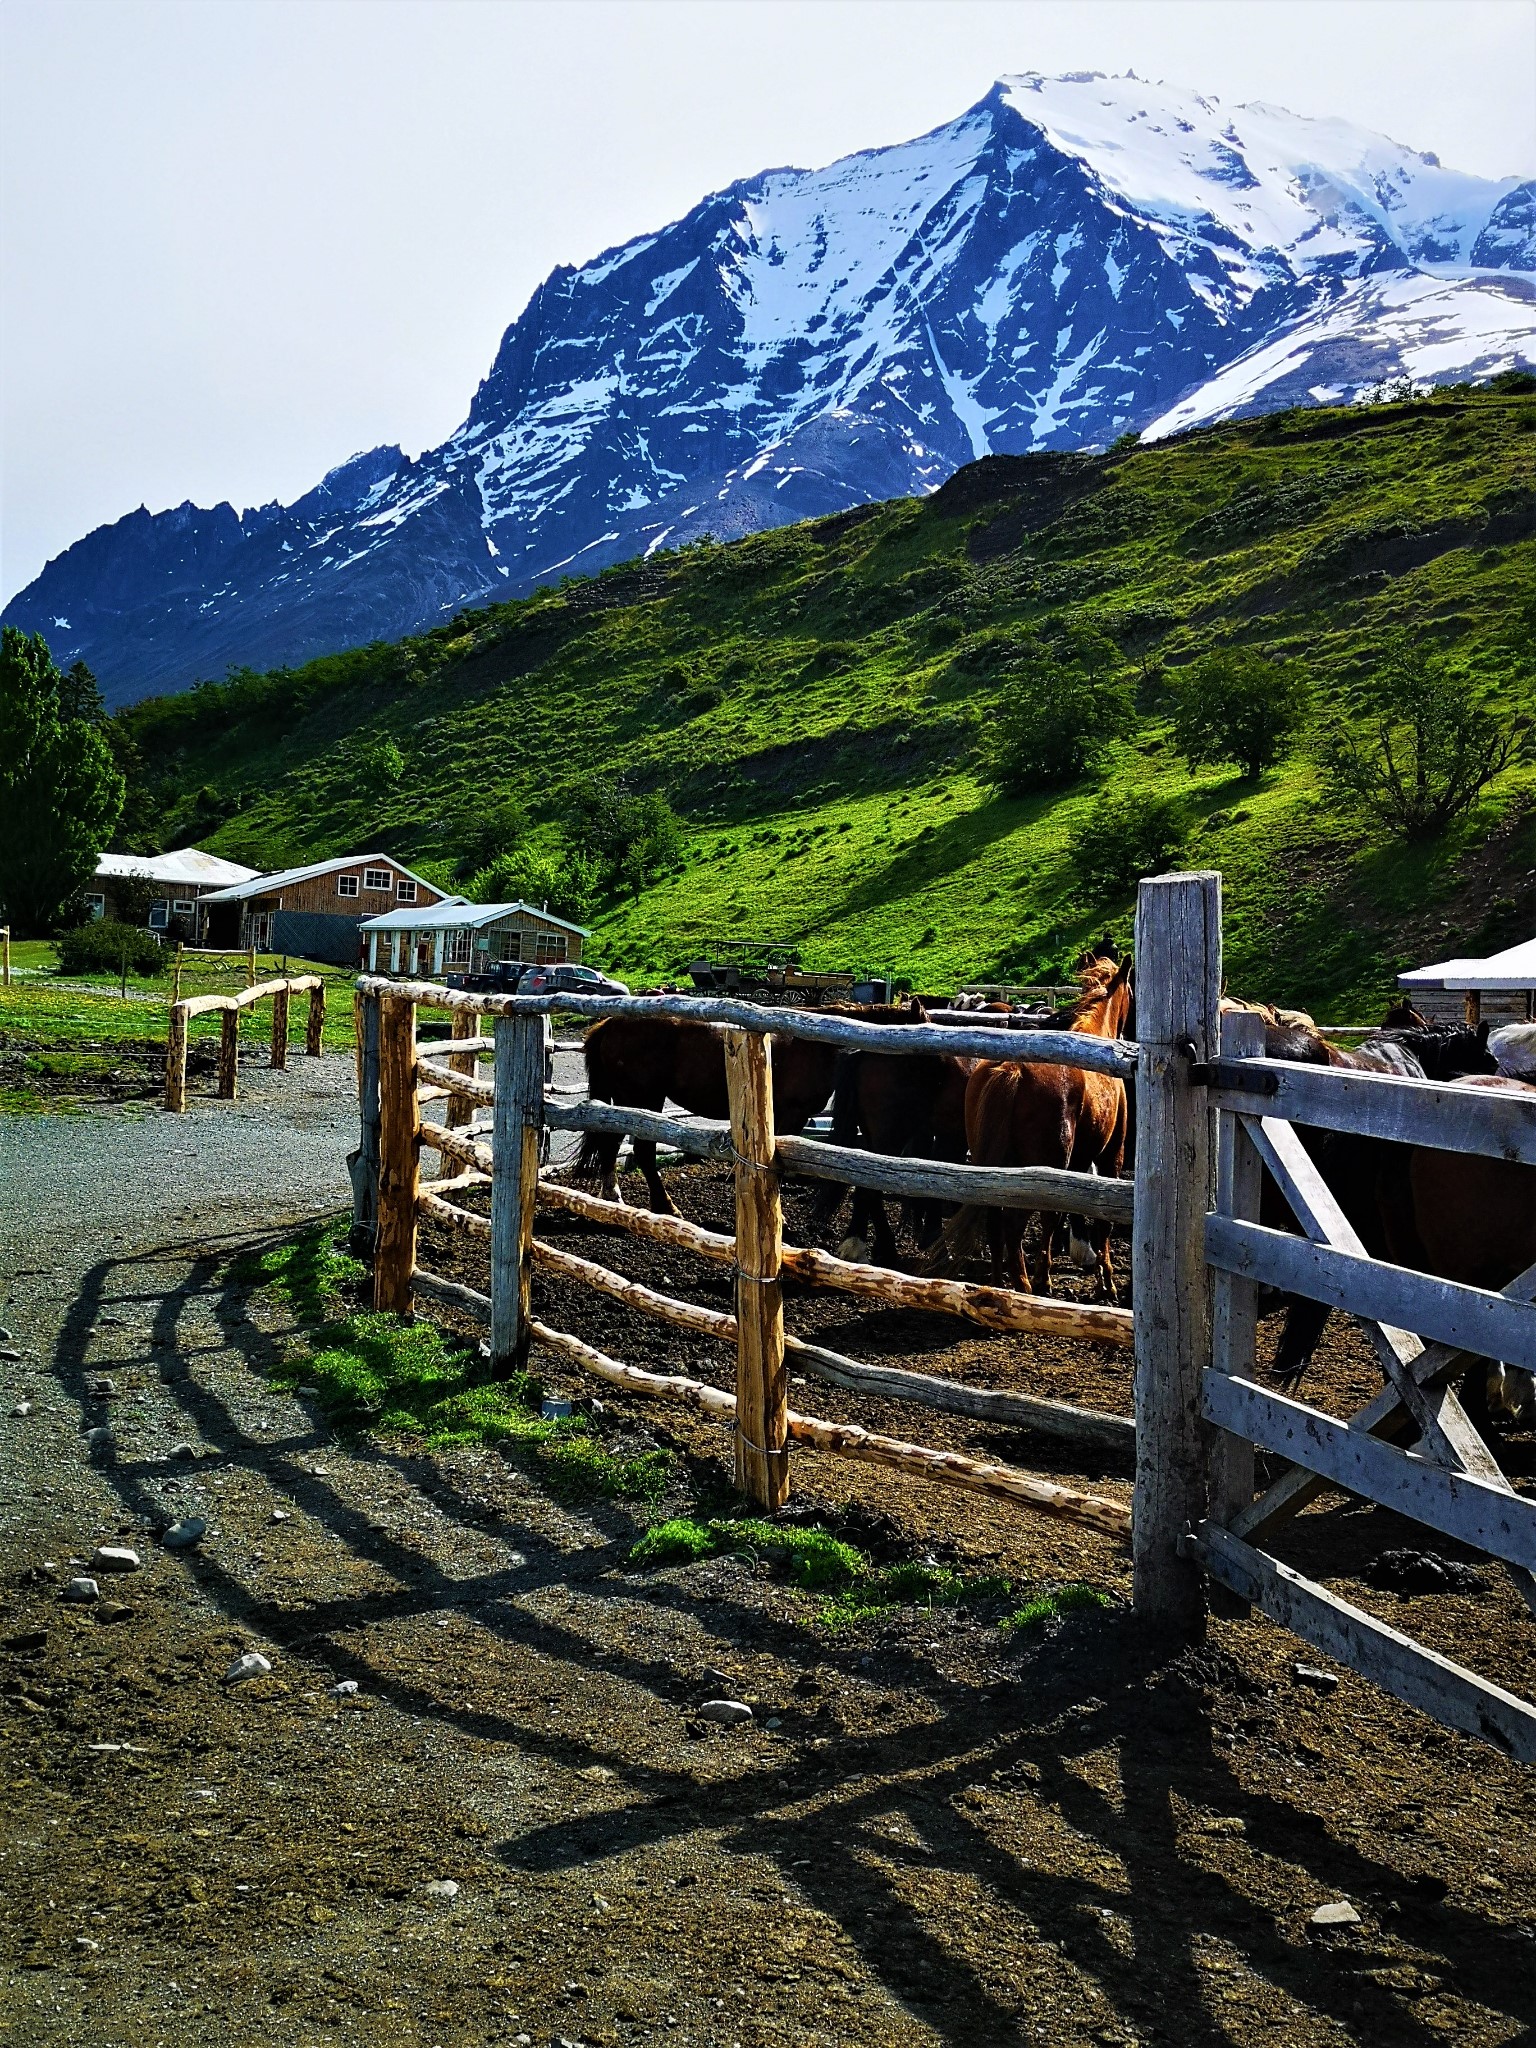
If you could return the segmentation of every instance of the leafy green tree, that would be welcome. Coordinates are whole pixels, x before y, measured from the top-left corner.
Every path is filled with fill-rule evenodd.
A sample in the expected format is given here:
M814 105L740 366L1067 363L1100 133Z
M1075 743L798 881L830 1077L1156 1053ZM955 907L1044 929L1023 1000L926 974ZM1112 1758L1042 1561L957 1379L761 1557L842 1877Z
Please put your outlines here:
M1005 670L1005 693L992 714L992 731L983 748L982 773L988 782L1006 796L1068 784L1092 771L1111 742L1126 736L1134 727L1135 715L1131 693L1119 675L1119 652L1101 635L1078 628L1050 643L1037 639L1024 640Z
M1378 819L1392 831L1414 841L1435 837L1473 806L1482 790L1513 761L1530 753L1530 721L1489 705L1470 678L1402 637L1389 644L1353 704L1333 717L1321 741L1325 780L1337 799Z
M124 782L105 731L93 678L88 692L78 669L61 676L43 637L6 626L0 634L0 899L11 922L31 931L46 931L83 888L117 828L124 802Z
M1305 722L1311 700L1310 678L1299 661L1273 662L1254 649L1231 648L1211 653L1169 678L1173 707L1175 743L1191 767L1236 762L1247 780L1255 780L1291 746Z
M602 893L602 876L592 856L570 849L539 849L526 844L502 856L472 878L467 887L473 900L481 902L521 901L548 910L578 923L595 912Z
M1164 872L1178 854L1184 835L1184 820L1178 804L1148 791L1131 791L1098 801L1072 838L1069 855L1076 878L1095 903L1127 893L1142 876Z
M624 887L636 893L650 881L678 864L682 850L682 825L661 793L633 795L606 777L592 776L579 785L571 798L567 834L572 852L590 859L607 888Z
M474 873L515 852L529 838L531 819L525 806L514 796L510 796L486 810L475 814L463 829L457 871L461 876Z
M406 771L405 758L398 744L392 737L384 736L366 744L358 749L356 779L359 792L374 797L386 796L401 783Z

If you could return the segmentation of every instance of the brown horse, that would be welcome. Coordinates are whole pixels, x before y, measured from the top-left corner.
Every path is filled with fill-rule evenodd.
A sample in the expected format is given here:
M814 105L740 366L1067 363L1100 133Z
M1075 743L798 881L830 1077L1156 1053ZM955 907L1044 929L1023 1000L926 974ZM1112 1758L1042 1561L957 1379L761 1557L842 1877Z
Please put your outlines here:
M971 1061L936 1054L900 1055L862 1051L840 1055L834 1092L833 1139L838 1145L863 1146L877 1153L961 1162L967 1157L963 1100ZM895 1264L897 1245L879 1195L855 1187L849 1235L838 1249L844 1258ZM935 1204L914 1204L914 1226L920 1247L938 1234L938 1213ZM836 1190L827 1212L834 1210L842 1190Z
M601 1019L588 1033L583 1046L590 1099L660 1112L669 1100L697 1116L726 1119L729 1109L723 1042L716 1028L706 1023L671 1018L624 1015ZM775 1129L782 1134L797 1134L832 1094L837 1047L775 1032L771 1035ZM573 1170L578 1178L599 1179L605 1197L620 1200L615 1166L622 1141L617 1135L586 1133ZM634 1140L633 1161L645 1176L653 1211L676 1214L658 1173L654 1141ZM911 1022L906 1010L894 1007L871 1007L849 1012L871 1023Z
M966 1085L965 1118L969 1153L973 1164L994 1167L1046 1165L1119 1177L1124 1158L1127 1132L1127 1094L1122 1080L1068 1066L988 1061L975 1064ZM1130 964L1097 955L1083 970L1083 991L1068 1021L1069 1029L1098 1037L1118 1037L1132 1027L1133 1001ZM1029 1214L991 1210L986 1213L994 1276L1000 1284L1029 1292L1032 1283L1022 1247ZM1106 1224L1093 1222L1086 1230L1102 1293L1113 1301L1117 1293ZM1033 1282L1038 1291L1049 1291L1051 1275L1051 1230L1044 1230ZM944 1232L953 1251L967 1241L974 1227L974 1210L962 1210Z

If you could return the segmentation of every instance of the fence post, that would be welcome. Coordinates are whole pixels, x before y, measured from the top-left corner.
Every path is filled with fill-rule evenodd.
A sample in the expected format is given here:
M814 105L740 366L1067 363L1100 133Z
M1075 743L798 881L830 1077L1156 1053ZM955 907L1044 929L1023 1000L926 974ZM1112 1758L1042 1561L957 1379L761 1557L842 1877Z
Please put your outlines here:
M272 1047L271 1064L274 1069L286 1069L288 1044L288 1020L290 992L286 984L274 992L272 1016Z
M493 1117L490 1264L491 1324L490 1348L493 1373L505 1377L525 1369L529 1344L531 1254L543 1113L543 1025L538 1014L502 1014L496 1019Z
M769 1510L783 1506L789 1494L787 1395L781 1268L782 1217L775 1147L770 1044L764 1034L727 1030L725 1044L731 1130L737 1158L735 1174L738 1349L737 1353L736 1482L740 1491Z
M455 1009L452 1014L451 1031L454 1039L472 1038L479 1035L481 1018L472 1010ZM470 1122L474 1105L468 1096L450 1095L446 1120L449 1127L462 1127ZM452 1071L468 1076L474 1076L477 1060L474 1054L451 1054L447 1063ZM443 1168L448 1169L450 1163L445 1159Z
M360 1131L359 1145L348 1161L353 1187L353 1215L349 1247L356 1257L371 1257L375 1251L380 1163L380 998L375 994L355 996L356 1041Z
M378 1041L379 1157L374 1265L374 1306L377 1311L406 1315L411 1313L418 1224L419 1154L419 1109L415 1068L416 1005L407 999L389 997L380 1003Z
M1212 1192L1211 1114L1204 1091L1189 1078L1192 1061L1209 1061L1218 1050L1221 935L1220 876L1212 871L1147 878L1139 885L1135 940L1135 983L1137 1032L1135 1201L1133 1229L1134 1387L1137 1451L1133 1514L1133 1600L1138 1616L1175 1640L1197 1636L1204 1627L1205 1593L1200 1564L1182 1551L1180 1538L1205 1517L1207 1488L1205 1434L1200 1417L1201 1377L1210 1356L1210 1275L1204 1259L1204 1227Z
M1256 1354L1257 1284L1224 1271L1212 1274L1212 1367L1216 1371L1252 1379ZM1263 1169L1259 1154L1234 1114L1220 1114L1216 1134L1216 1209L1224 1215L1255 1222L1259 1220ZM1223 1528L1252 1503L1255 1483L1254 1445L1249 1439L1219 1430L1213 1432L1209 1455L1209 1518ZM1264 1019L1252 1012L1230 1012L1219 1018L1222 1057L1236 1059L1263 1055L1265 1045ZM1249 1606L1222 1587L1212 1586L1212 1606L1218 1613L1247 1614Z
M166 1111L180 1113L186 1110L187 1086L188 1017L178 999L170 1008L169 1017L164 1104Z
M306 1057L318 1057L322 1055L326 1000L324 981L320 981L310 992L306 1034Z
M173 990L172 1003L180 1002L183 964L183 943L178 939L173 967Z
M254 941L248 946L246 958L247 978L246 986L253 986L257 980L256 961L256 947Z
M232 1007L221 1012L221 1037L219 1061L218 1095L222 1099L233 1100L237 1098L238 1076L238 1049L239 1009Z

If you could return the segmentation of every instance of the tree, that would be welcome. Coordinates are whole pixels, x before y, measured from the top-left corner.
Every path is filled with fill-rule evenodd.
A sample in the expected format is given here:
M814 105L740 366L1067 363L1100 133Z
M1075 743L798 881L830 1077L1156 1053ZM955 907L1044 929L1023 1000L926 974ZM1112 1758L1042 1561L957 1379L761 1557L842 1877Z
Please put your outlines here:
M1435 837L1473 806L1482 790L1529 747L1529 721L1488 706L1470 678L1402 637L1388 645L1352 707L1333 718L1323 738L1322 757L1326 781L1338 800L1365 811L1402 836L1415 840Z
M48 930L66 904L82 890L117 828L124 802L124 781L102 725L99 698L83 689L77 669L66 679L56 668L44 638L7 626L0 634L0 898L11 921L33 931Z
M1285 752L1303 726L1311 700L1310 680L1300 662L1274 662L1252 649L1231 648L1209 654L1172 677L1175 743L1191 767L1236 762L1247 780L1255 780Z
M356 780L359 793L380 798L388 795L404 778L406 767L405 758L397 742L392 737L382 736L358 748Z
M486 810L477 812L462 831L457 869L461 877L487 867L516 851L528 838L531 828L530 814L518 798L510 796Z
M1096 902L1128 892L1142 876L1165 871L1178 852L1183 838L1183 817L1176 803L1146 791L1131 791L1099 801L1075 833L1070 846L1070 858L1076 877Z
M632 795L610 779L594 775L579 784L571 799L567 834L572 854L590 859L607 888L622 886L636 893L659 874L677 865L682 853L682 825L661 793Z
M1036 639L1023 641L1005 670L1006 693L993 714L993 729L983 751L982 776L1004 795L1071 783L1092 770L1111 741L1125 736L1135 724L1131 694L1117 675L1118 655L1111 642L1081 628L1052 644Z

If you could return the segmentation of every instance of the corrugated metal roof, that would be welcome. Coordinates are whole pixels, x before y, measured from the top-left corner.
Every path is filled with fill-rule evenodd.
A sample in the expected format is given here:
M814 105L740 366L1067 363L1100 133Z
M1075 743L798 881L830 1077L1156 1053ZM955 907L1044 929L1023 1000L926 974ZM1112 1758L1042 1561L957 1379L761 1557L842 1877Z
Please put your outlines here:
M407 868L390 856L377 853L363 853L338 857L320 862L255 876L210 894L204 901L235 901L275 892L299 882L351 867L372 864L388 867L423 887L435 890L436 886Z
M205 852L193 846L158 855L102 854L95 870L96 878L145 880L174 883L233 885L245 882L257 876L259 871Z
M422 907L403 906L363 921L360 928L363 932L422 931L442 929L480 929L512 914L526 914L585 938L590 936L590 929L582 927L539 907L521 901L485 905L475 904L464 898L450 898L439 904Z

